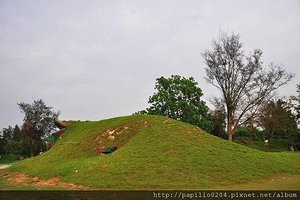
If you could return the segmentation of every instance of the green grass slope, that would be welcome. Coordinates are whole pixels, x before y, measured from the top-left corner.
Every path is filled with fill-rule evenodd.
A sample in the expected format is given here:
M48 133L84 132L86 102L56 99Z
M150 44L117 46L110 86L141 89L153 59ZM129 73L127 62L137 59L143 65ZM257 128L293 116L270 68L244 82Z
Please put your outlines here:
M14 165L6 170L23 172L43 179L59 176L61 181L83 185L98 189L203 189L226 186L269 177L278 174L299 174L298 170L300 158L298 153L268 153L253 149L231 142L223 140L206 133L194 126L164 117L158 116L134 115L127 117L122 117L95 122L72 122L53 148L42 155L13 164ZM96 148L102 146L117 146L118 150L110 154L98 156L95 152ZM109 132L114 136L113 140L109 138Z

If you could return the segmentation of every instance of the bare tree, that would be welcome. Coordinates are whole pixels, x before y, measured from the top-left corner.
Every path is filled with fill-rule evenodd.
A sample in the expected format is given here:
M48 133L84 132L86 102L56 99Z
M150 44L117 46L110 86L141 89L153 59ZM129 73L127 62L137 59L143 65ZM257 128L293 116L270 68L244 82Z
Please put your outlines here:
M245 55L238 34L233 34L229 35L225 33L220 33L219 39L212 42L212 50L206 50L202 55L205 61L206 66L207 81L221 91L223 101L226 107L226 121L228 140L232 140L232 137L239 124L244 123L250 117L249 113L255 113L259 106L265 99L269 98L276 89L285 84L293 78L295 74L288 73L279 65L274 65L272 62L268 67L263 67L261 59L262 55L262 51L256 48L253 53L248 56Z

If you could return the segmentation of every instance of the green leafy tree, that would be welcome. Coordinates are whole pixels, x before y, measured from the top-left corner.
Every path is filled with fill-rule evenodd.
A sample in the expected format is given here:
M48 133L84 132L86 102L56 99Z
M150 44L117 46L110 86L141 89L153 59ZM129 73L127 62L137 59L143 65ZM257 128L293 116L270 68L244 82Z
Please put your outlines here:
M7 152L6 148L7 144L11 142L12 140L13 142L13 128L10 126L7 127L9 128L3 128L1 133L0 134L0 153L2 154L6 154Z
M291 111L290 107L288 106L287 102L284 101L280 99L276 101L272 100L265 104L262 108L262 110L260 116L260 122L262 127L263 127L265 138L269 138L273 137L276 138L289 139L290 143L294 144L295 140L298 136L299 132L297 126L296 118Z
M193 77L187 78L182 77L178 75L172 75L171 78L160 77L156 79L155 89L158 91L151 96L150 97L148 103L151 104L150 107L140 113L146 113L156 115L160 115L167 116L171 118L192 124L197 126L207 131L211 130L211 123L208 119L208 108L203 100L201 100L201 96L203 95L202 90L197 86L198 84Z
M13 128L10 126L7 127L9 128L3 128L2 133L2 138L5 143L7 143L13 140Z
M4 154L5 150L4 147L6 143L5 142L2 137L2 133L0 130L0 154Z
M0 154L2 154L6 153L5 147L7 143L11 142L13 138L13 129L10 125L8 128L3 128L1 132L0 133Z
M27 153L25 152L24 151L24 146L25 148L24 141L22 140L18 141L14 141L14 140L9 142L5 145L4 149L4 153L7 154L24 155Z
M45 140L49 135L51 131L55 128L55 123L58 119L59 113L52 110L54 108L46 106L43 100L36 100L31 104L25 103L23 102L18 104L21 110L25 115L23 121L24 121L21 132L23 137L29 148L30 156L36 156L40 151L44 151L46 149Z
M45 137L43 137L43 133L41 130L35 129L33 125L32 124L28 122L24 122L21 130L25 145L27 147L28 151L27 150L27 155L32 157L35 156L39 154L39 152L47 150L46 149L46 145L45 141L46 141Z
M21 133L20 129L16 124L14 128L13 129L10 125L8 128L4 128L1 134L0 141L1 146L0 149L0 153L3 154L24 154L24 142Z
M18 125L15 125L14 129L13 130L13 134L12 138L14 141L18 141L22 140L21 130L20 129Z
M13 140L13 129L10 125L8 128L3 128L1 132L0 133L0 154L5 154L6 152L6 148L5 148L7 144Z
M262 51L256 48L251 55L246 56L243 49L238 35L233 34L229 35L222 33L219 39L212 42L212 50L206 50L202 55L205 61L206 67L207 81L218 89L220 90L222 99L226 109L226 123L228 140L232 140L233 134L239 126L248 120L247 118L249 113L254 114L262 103L264 101L270 98L270 97L276 89L285 84L293 78L294 74L287 73L281 66L272 64L263 68L261 59L262 55Z
M255 127L251 127L248 125L244 125L237 128L235 135L235 137L247 137L251 139L251 140L262 141L263 141L264 137L263 136L263 132L257 128Z

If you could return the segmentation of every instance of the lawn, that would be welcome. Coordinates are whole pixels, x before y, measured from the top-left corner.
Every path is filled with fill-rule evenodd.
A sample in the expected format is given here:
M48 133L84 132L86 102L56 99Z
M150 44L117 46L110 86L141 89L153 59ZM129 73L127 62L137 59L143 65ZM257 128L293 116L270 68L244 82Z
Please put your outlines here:
M237 188L241 185L258 182L262 180L268 180L272 177L284 176L291 177L292 187L287 186L287 189L300 188L299 184L293 184L299 177L300 153L264 152L218 138L209 134L194 126L164 117L158 116L134 115L95 122L85 122L73 121L52 149L39 156L14 163L10 168L6 169L1 173L22 173L32 177L36 177L40 180L58 180L63 183L71 183L81 188L108 190L113 189L129 190L168 189L188 189ZM111 154L101 155L95 153L98 147L117 146L117 150ZM257 185L256 189L261 189L260 185Z

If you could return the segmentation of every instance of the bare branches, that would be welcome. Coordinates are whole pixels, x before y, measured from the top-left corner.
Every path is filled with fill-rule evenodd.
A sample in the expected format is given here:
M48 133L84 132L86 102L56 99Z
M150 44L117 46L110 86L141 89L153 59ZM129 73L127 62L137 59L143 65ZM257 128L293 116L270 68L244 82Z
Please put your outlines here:
M294 74L287 73L282 66L271 63L268 67L263 68L261 59L262 55L262 51L258 49L255 49L252 54L246 57L242 48L242 44L239 40L239 35L228 35L221 32L219 40L215 40L212 42L213 50L206 50L202 55L207 66L206 71L207 76L206 81L221 90L223 101L225 102L227 114L227 125L228 133L234 131L238 124L243 122L242 121L243 116L250 112L257 109L265 99L267 99L277 89L291 80L294 76Z

